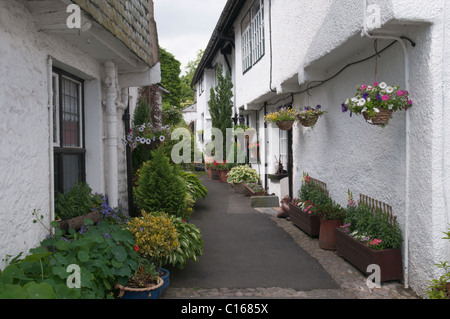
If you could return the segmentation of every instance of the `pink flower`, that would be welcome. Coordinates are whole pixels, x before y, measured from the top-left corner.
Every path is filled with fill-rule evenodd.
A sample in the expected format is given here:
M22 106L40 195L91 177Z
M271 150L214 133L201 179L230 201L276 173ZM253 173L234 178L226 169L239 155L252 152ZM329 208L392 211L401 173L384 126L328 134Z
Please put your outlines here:
M370 243L370 245L377 245L381 243L383 241L380 239L373 239Z
M404 95L404 91L400 90L397 92L398 97L399 96L403 96Z
M361 88L361 90L365 90L367 87L367 85L363 85Z
M372 85L374 86L378 86L379 84L380 83L376 82Z
M410 105L412 105L414 103L410 100L409 99L407 103Z
M387 95L383 95L385 96L382 96L383 101L386 101L390 99L391 98Z

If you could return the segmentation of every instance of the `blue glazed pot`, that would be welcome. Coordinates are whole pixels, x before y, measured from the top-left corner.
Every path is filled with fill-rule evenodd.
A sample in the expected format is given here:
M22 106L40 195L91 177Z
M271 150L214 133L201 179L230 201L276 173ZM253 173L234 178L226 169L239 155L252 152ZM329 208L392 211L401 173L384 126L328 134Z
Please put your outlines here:
M159 271L165 273L160 277L163 279L164 283L161 288L161 295L162 297L164 293L168 287L170 283L170 274L169 270L163 268L159 268Z
M164 284L164 281L161 277L160 280L157 286L149 288L145 290L131 288L120 286L119 287L120 291L119 298L122 299L160 299L161 295L161 289Z

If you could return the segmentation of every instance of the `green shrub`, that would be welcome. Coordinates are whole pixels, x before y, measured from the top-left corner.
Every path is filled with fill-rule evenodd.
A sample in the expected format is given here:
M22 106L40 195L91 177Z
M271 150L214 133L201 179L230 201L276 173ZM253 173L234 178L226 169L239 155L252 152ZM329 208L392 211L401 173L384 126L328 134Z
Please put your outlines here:
M177 230L178 235L178 239L180 246L174 251L165 259L164 264L169 265L169 264L182 270L186 265L187 261L191 259L195 262L197 262L199 257L203 254L203 241L201 231L194 224L186 222L180 218L173 218L173 223Z
M55 201L55 212L56 216L63 220L69 219L75 217L81 216L92 212L94 207L97 207L101 205L103 201L101 195L96 194L92 194L92 190L87 183L83 182L79 182L81 183L76 183L70 191L64 194L58 194Z
M184 181L180 176L180 169L176 166L171 165L162 148L159 148L152 152L152 160L145 163L142 167L139 173L139 177L135 191L136 202L140 210L144 210L148 212L164 212L171 215L184 218L186 211L186 185Z
M126 285L138 266L138 255L134 248L134 238L129 231L118 226L104 222L94 225L91 220L86 220L90 230L83 234L78 234L71 228L69 237L62 231L56 228L55 235L42 241L40 247L31 249L29 255L20 260L22 253L13 259L0 275L0 299L6 298L19 299L98 299L113 298L112 292L116 283ZM67 285L67 280L72 273L68 269L69 264L80 266L81 274L80 288L70 289Z
M435 265L442 270L442 275L438 279L434 279L429 281L430 285L426 293L430 299L450 299L450 266L449 261L445 261ZM443 233L447 235L441 239L450 240L450 228L448 231Z

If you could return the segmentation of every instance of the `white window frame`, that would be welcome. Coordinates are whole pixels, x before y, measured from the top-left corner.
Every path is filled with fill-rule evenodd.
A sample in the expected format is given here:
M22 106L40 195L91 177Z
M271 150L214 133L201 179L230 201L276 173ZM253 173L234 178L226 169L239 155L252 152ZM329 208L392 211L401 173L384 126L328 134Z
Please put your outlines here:
M245 15L241 22L242 61L242 65L244 73L250 69L265 55L265 44L264 21L264 0L256 0Z
M288 150L288 131L282 130L280 130L279 137L280 141L279 142L279 158L282 164L284 169L287 170L288 164L288 155L289 157Z

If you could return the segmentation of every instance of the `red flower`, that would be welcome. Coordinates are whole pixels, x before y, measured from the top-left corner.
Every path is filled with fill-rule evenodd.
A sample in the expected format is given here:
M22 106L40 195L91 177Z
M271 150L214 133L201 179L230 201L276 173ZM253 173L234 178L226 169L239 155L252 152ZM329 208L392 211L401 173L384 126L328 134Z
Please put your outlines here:
M140 250L138 246L136 246L134 247L135 251L139 252L138 251Z

